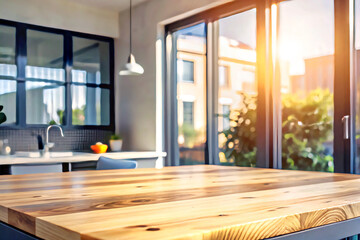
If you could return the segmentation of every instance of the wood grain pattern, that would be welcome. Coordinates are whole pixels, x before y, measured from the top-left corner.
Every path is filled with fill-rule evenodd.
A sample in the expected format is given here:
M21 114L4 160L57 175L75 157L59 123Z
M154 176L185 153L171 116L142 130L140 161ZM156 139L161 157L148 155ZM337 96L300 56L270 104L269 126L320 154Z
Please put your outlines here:
M360 176L356 175L234 167L197 165L197 166L168 167L161 169L143 169L96 171L8 176L0 176L0 220L44 239L209 239L263 239L353 218L360 217Z

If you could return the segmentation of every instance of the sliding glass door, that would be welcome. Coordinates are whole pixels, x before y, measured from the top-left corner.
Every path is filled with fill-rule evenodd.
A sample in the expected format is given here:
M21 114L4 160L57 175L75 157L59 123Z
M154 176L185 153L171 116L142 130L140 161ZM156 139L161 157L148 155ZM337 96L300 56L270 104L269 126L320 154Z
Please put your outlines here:
M355 28L354 37L353 52L354 60L353 58L354 70L354 82L356 87L354 87L355 113L356 113L355 117L355 141L356 155L355 168L355 172L359 174L360 172L360 0L355 0L354 9L355 16L354 17L354 30Z
M279 3L278 6L276 22L277 30L275 74L276 88L274 89L276 93L275 97L277 106L278 122L280 136L279 140L281 148L281 164L284 169L327 171L334 172L333 155L333 139L334 103L334 0L293 0Z
M206 24L202 23L182 29L173 33L176 52L175 54L176 60L174 65L176 81L176 96L177 120L176 120L178 152L180 166L182 165L205 164L206 124L206 113L207 109L206 92Z
M256 72L256 10L252 9L247 11L226 17L218 20L218 60L217 93L218 99L217 104L218 122L218 131L219 161L220 165L252 166L256 166L256 115L257 95Z
M355 49L353 57L351 53L351 8L352 0L303 0L275 1L271 4L267 1L253 1L234 1L174 23L167 26L167 34L172 38L169 57L167 100L168 138L169 164L175 165L192 164L215 164L256 167L270 167L286 169L334 172L354 172L355 140L355 132L359 127L358 119L350 111L355 102L352 97L356 94L351 81L352 72L350 67L352 59L355 64L355 80L359 82L358 34L359 16L359 0L355 0ZM360 103L357 96L356 111Z

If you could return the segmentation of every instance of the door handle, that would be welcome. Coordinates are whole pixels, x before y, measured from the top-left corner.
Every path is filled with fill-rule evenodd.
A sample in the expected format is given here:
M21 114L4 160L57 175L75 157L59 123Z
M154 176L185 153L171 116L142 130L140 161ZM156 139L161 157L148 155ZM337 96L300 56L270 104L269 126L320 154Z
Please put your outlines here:
M349 119L350 121L350 116L348 115L346 115L342 117L343 129L343 138L345 139L349 139L350 137L350 124Z

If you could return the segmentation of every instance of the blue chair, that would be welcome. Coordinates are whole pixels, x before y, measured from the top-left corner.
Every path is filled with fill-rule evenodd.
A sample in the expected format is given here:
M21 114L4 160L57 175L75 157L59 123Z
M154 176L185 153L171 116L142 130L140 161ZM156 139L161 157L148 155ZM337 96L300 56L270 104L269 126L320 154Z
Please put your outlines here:
M101 156L97 161L96 170L102 170L121 169L133 169L137 168L137 162L135 161L126 160L114 159L109 158Z

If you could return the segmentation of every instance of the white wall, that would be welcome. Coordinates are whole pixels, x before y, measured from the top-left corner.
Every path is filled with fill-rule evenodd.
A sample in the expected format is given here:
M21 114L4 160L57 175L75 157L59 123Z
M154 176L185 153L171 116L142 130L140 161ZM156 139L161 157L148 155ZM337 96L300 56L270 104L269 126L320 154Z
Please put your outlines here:
M128 34L129 30L128 21L128 11L120 12L119 23L120 21L120 38L116 40L115 44L116 80L116 108L118 112L116 121L117 129L124 137L124 149L129 150L160 150L155 148L161 144L156 144L156 95L161 93L160 91L156 92L156 40L161 37L161 30L162 28L160 24L181 15L188 15L219 4L227 1L215 0L150 0L134 7L133 12L133 52L137 61L145 68L145 73L140 76L123 76L119 77L117 73L126 61L129 53L128 45L129 43Z
M118 12L98 8L76 3L68 0L0 0L0 19L4 19L21 22L38 25L75 31L106 36L116 38L119 36L119 31Z

